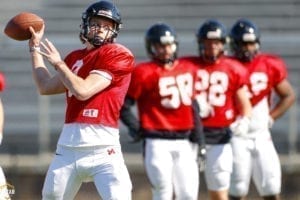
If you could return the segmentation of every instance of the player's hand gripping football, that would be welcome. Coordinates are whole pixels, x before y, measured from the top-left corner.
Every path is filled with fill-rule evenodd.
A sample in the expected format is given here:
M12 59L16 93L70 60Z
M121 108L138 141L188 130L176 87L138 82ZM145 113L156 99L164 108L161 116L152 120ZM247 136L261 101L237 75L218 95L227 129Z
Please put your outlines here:
M45 57L46 57L50 64L51 64L54 66L59 62L63 61L62 60L60 54L56 48L51 41L49 41L46 37L45 42L42 42L42 40L44 33L45 26L44 24L40 31L36 32L35 31L32 27L30 27L30 31L32 35L31 39L29 41L29 46ZM42 48L43 47L44 52L39 48L41 44Z
M29 27L29 31L31 32L31 37L29 41L29 45L30 51L34 50L32 48L36 48L35 50L39 50L40 44L44 34L45 26L46 25L43 25L40 31L36 32L33 27Z

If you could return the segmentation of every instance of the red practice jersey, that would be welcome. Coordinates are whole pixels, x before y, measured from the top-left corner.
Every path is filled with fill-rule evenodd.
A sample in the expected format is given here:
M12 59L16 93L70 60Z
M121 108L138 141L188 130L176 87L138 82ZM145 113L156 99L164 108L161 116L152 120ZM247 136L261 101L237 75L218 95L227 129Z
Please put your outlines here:
M132 80L127 95L136 100L137 102L139 117L142 128L150 130L169 130L174 131L187 130L193 128L192 105L192 100L194 92L194 79L195 73L190 61L183 59L178 59L174 64L173 68L170 70L164 68L157 63L153 61L141 63L137 65L132 75Z
M204 63L199 57L194 57L194 63L196 63L198 69L197 72L197 79L195 85L196 93L196 97L207 101L213 108L213 113L208 117L202 120L204 127L213 127L218 128L227 127L233 122L235 118L236 106L235 107L236 100L236 96L237 90L246 85L248 76L247 72L242 65L238 62L234 60L224 56L222 57L214 64L209 65ZM200 107L201 110L201 104Z
M111 84L104 90L85 101L81 101L77 99L68 91L66 91L67 105L65 124L74 122L83 123L101 124L107 126L117 128L118 126L119 112L124 101L125 96L129 86L131 75L134 65L134 57L132 53L122 45L113 43L111 44L107 44L99 48L88 51L85 49L74 51L67 56L65 60L66 63L72 71L80 77L84 79L91 73L98 73L103 75L108 74L112 77Z
M250 97L252 105L254 106L264 98L266 97L270 99L271 93L273 88L283 80L287 78L287 73L286 66L283 60L279 57L272 55L259 53L251 62L243 63L249 73L249 80L248 89L250 93Z

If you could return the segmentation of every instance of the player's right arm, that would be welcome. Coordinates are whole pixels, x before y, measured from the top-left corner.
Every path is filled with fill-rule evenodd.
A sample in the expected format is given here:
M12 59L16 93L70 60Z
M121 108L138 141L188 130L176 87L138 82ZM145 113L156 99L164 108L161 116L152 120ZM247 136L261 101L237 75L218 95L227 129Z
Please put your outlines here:
M39 90L40 94L47 95L52 94L56 94L65 92L65 87L61 81L58 75L52 76L48 69L47 68L44 62L43 57L39 52L40 45L42 37L43 37L44 33L45 26L43 26L41 30L38 32L34 32L34 31L31 26L30 30L32 34L32 38L29 41L29 46L31 54L32 64L32 69L33 77Z

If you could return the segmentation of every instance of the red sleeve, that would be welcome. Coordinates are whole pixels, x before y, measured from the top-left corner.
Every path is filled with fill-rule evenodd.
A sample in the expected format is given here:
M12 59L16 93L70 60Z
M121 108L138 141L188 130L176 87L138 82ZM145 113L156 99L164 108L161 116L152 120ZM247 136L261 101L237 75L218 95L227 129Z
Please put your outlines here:
M127 95L134 99L138 99L141 94L142 93L144 84L141 82L143 82L143 78L145 75L146 74L142 72L146 71L144 70L142 65L137 65L134 69L132 73L132 76L130 84ZM146 67L145 65L144 67Z
M247 85L249 81L249 77L247 69L240 63L232 59L229 60L231 68L233 71L233 77L231 78L235 79L235 86L236 90L244 86L245 85Z
M271 77L273 77L273 86L277 85L278 84L283 80L287 78L287 74L286 65L284 61L280 58L276 56L270 56L270 54L267 58L266 63L267 61L268 66L271 70L271 73L273 73Z
M118 82L117 78L118 79L123 78L124 75L127 75L132 72L134 64L134 57L132 53L127 49L123 46L119 44L111 43L113 44L109 44L102 46L99 52L98 57L99 61L97 62L99 65L94 67L96 70L105 71L111 75L113 79L114 82Z

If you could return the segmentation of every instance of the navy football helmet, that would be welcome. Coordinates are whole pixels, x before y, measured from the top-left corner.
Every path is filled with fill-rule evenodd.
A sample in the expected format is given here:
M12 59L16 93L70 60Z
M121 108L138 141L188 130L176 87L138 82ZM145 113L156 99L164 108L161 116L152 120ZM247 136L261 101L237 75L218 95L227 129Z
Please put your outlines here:
M121 16L119 11L117 8L112 2L104 0L101 0L101 1L91 4L82 15L82 23L80 27L81 27L80 38L83 43L87 41L94 45L95 46L100 46L104 44L105 43L112 43L117 36L122 24ZM97 36L96 36L92 38L88 38L88 34L90 30L90 19L93 17L103 17L112 20L114 23L114 28L110 31L114 32L110 38L101 38Z
M245 19L239 19L233 26L230 33L230 46L233 53L238 59L244 62L247 62L252 60L259 50L260 46L260 34L259 30L256 25L249 20ZM250 51L243 48L244 43L255 43L256 47L255 51Z
M227 32L226 28L222 23L217 20L213 19L211 19L206 21L201 25L196 34L199 50L200 56L205 60L211 62L215 62L218 58L218 57L224 53L224 49L217 55L213 55L209 56L205 55L205 48L204 43L203 45L204 40L211 40L209 39L220 40L224 45L227 41Z
M168 25L164 23L157 23L153 25L146 31L145 40L146 51L151 58L159 61L166 64L167 63L173 63L177 56L177 48L178 44L177 37L175 30ZM157 53L153 47L153 45L158 43L163 45L170 44L172 45L173 55L170 59L164 60L159 59Z

